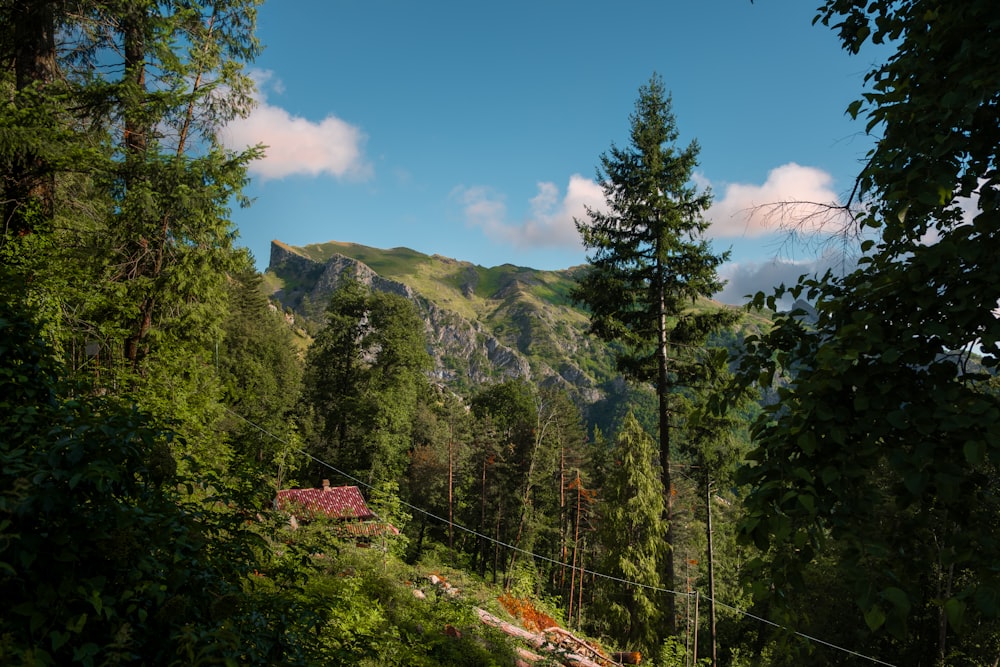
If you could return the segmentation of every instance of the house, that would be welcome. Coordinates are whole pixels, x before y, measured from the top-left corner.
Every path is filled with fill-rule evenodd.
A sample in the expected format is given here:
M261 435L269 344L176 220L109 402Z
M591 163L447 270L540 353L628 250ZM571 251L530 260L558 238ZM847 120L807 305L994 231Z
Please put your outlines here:
M296 529L301 522L321 518L331 519L337 533L362 538L399 534L399 530L389 523L382 522L376 514L371 511L359 489L355 486L331 487L328 479L323 481L323 486L319 488L279 490L275 502L276 509L289 514L291 527Z

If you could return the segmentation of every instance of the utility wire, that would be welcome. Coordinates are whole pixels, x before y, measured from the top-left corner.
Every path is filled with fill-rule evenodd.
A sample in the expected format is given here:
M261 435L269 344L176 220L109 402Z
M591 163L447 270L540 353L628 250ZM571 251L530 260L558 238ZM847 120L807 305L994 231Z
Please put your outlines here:
M562 562L524 549L502 541L436 515L431 512L400 499L401 504L432 519L474 536L531 557L537 560L563 567L599 578L660 593L666 593L671 595L692 597L696 593L690 592L683 592L633 581ZM804 639L870 662L887 667L896 667L895 665L795 630L707 596L699 594L699 598L708 600L735 613L787 632ZM359 485L373 491L378 491L375 487L345 472L297 447L283 438L271 432L224 406L223 409L265 434L290 447L296 452L305 456L314 462Z

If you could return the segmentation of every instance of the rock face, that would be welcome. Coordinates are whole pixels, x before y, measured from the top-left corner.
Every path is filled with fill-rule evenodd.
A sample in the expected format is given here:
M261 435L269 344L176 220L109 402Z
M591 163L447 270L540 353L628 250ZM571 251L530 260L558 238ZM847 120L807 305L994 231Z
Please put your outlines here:
M385 250L335 241L295 248L274 240L265 279L272 290L271 297L294 315L297 324L313 334L325 323L325 308L331 295L345 279L353 279L374 289L403 296L414 304L424 324L428 350L434 360L434 378L460 394L474 392L480 385L518 378L563 390L603 429L618 415L632 408L636 396L649 388L634 388L623 381L610 346L589 333L589 316L570 298L580 267L559 271L542 271L510 264L488 268L436 255L426 255L403 247ZM737 339L743 334L734 330L728 338Z
M283 244L272 243L268 272L281 278L285 285L271 296L306 318L318 319L322 311L322 307L344 279L352 279L376 290L403 296L415 305L425 325L429 351L434 361L434 374L443 383L465 387L512 378L533 379L533 368L526 355L497 338L479 320L470 320L453 311L442 308L404 283L381 276L363 262L335 253L323 262L316 261ZM468 297L475 289L478 277L474 271L466 270L461 289Z

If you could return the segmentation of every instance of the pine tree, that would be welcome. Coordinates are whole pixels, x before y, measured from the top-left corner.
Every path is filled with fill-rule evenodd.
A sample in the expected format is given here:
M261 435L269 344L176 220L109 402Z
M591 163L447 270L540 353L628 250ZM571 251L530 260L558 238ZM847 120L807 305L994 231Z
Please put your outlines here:
M537 462L540 442L535 436L539 415L534 388L524 380L513 380L486 387L471 400L472 413L476 419L477 439L472 461L477 467L481 498L479 523L495 540L493 545L481 544L479 558L487 560L495 580L498 573L506 574L509 560L514 554L499 551L498 543L511 544L518 540L518 529L523 528L525 513L529 511L530 497L525 491L533 482L533 463ZM482 572L486 564L484 560L480 560ZM486 549L493 549L487 558Z
M413 447L409 455L406 498L413 504L436 516L448 519L446 525L432 520L426 513L418 513L415 517L419 523L413 558L419 561L426 539L435 539L448 546L453 561L456 538L463 534L456 535L453 524L459 519L455 511L458 501L456 492L459 486L469 486L464 477L470 452L472 420L466 405L461 398L442 386L427 384L422 391L414 418L413 431Z
M83 369L100 393L124 393L160 418L176 420L207 437L219 413L210 409L218 390L210 362L227 306L227 278L242 266L228 209L246 182L246 165L258 152L233 153L220 146L216 134L227 121L250 111L252 83L243 68L260 50L254 34L257 0L226 0L210 3L96 0L78 1L0 2L2 81L7 103L0 110L5 139L0 145L0 182L6 217L0 244L5 288L20 294L46 326L46 334L74 371ZM172 386L165 394L157 379L168 379Z
M602 630L630 649L652 655L659 646L661 637L658 626L661 620L660 597L655 591L663 586L658 564L668 546L664 542L666 527L663 520L664 493L656 467L657 456L655 442L642 428L633 416L629 415L615 441L613 452L614 462L610 467L605 485L601 491L598 535L605 552L600 572L614 578L602 582L598 616L606 620Z
M684 149L676 148L678 133L670 102L661 78L655 74L641 90L631 120L630 144L626 149L615 146L601 156L597 177L602 185L608 210L588 209L588 221L575 221L586 248L591 251L588 270L574 290L573 297L591 310L591 331L602 339L622 345L617 361L619 369L635 380L654 383L658 400L659 449L668 543L672 542L671 453L671 430L674 417L670 394L697 372L697 355L691 354L692 346L702 346L707 334L736 319L729 311L692 309L699 298L709 297L723 287L715 271L728 257L728 253L715 254L702 236L709 224L702 216L711 203L711 192L699 190L690 183L700 147L693 141ZM663 570L665 583L672 588L675 580L673 554L666 550ZM667 631L672 634L675 628L674 599L665 599Z
M269 302L262 288L263 277L252 267L251 257L247 256L245 268L233 276L229 287L228 316L223 324L222 336L214 351L215 365L222 387L222 398L229 412L223 424L236 457L242 462L264 468L272 475L278 474L290 452L287 443L296 437L291 425L291 416L301 387L302 363L294 343L294 336L283 315Z

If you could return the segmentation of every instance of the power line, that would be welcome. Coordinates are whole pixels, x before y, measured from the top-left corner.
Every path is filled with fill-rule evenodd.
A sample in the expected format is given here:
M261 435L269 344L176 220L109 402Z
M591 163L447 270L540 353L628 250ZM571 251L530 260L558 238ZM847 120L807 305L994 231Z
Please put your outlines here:
M636 582L569 564L524 549L489 536L447 519L400 499L399 503L412 510L456 529L535 559L599 578L660 593L691 597L695 593L678 591ZM801 632L699 593L700 598L708 600L735 613L787 632L804 639L870 662L887 667L896 667L893 663L889 663ZM373 486L297 447L283 438L270 432L259 425L223 406L224 410L246 422L263 433L292 448L296 452L306 456L314 462L367 489L377 491Z

